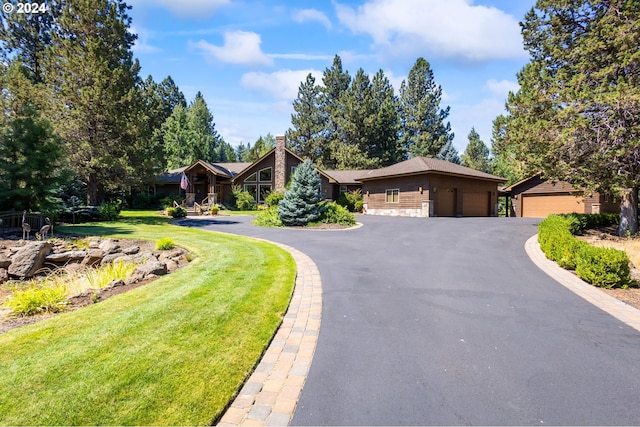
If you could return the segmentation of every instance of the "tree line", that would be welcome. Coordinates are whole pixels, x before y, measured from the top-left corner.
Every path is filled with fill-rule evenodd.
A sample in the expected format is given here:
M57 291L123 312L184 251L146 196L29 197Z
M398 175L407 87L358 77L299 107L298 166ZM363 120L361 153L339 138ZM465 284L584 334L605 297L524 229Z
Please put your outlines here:
M60 202L59 195L69 186L82 187L88 205L96 205L111 195L143 189L162 171L186 165L197 159L208 161L236 161L256 156L250 145L237 151L217 133L212 115L200 91L188 105L184 95L170 76L157 83L151 75L143 80L140 76L140 65L131 52L137 36L130 32L131 19L128 15L129 6L121 0L59 0L47 2L47 13L3 15L0 30L0 74L2 117L0 123L0 210L45 208Z

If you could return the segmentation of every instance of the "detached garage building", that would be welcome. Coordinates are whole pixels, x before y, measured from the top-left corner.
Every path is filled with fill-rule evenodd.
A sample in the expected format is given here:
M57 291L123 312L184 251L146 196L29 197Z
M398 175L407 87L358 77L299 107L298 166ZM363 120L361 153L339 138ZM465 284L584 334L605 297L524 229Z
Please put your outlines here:
M551 214L586 213L619 213L619 201L610 196L597 193L586 193L584 189L576 189L570 183L563 181L554 182L542 179L540 175L536 175L512 185L505 190L511 197L511 216L544 218Z
M357 178L362 184L364 213L375 215L426 217L497 216L497 198L498 184L506 182L503 178L438 159L422 157L416 157L382 169L370 171Z

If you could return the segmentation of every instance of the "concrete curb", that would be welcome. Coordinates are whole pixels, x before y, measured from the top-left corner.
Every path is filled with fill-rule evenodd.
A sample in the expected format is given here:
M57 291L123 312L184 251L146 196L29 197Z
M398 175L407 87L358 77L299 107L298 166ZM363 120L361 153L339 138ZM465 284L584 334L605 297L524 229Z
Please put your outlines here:
M532 261L549 276L570 290L595 306L608 313L629 326L640 331L640 310L633 307L603 292L596 287L583 281L571 272L560 267L553 261L546 258L539 245L536 234L527 240L525 244L525 250Z
M255 239L271 243L291 253L297 265L297 274L293 296L283 321L270 345L253 373L247 381L234 401L219 421L218 426L268 426L272 425L283 426L288 425L292 419L297 403L311 365L317 342L320 326L322 310L322 286L319 271L315 263L305 254L292 247L262 239Z

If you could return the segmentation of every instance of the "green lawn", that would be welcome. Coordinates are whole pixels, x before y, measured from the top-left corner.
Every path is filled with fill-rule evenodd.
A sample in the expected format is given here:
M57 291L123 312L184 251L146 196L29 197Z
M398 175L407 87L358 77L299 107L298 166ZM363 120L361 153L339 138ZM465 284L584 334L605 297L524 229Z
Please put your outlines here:
M190 265L144 286L94 305L0 335L0 425L207 425L218 417L250 372L271 339L285 312L292 292L295 278L295 263L289 254L273 245L244 238L211 233L167 224L166 219L152 213L135 212L126 214L124 221L56 228L57 232L109 235L115 237L155 240L170 236L178 245L188 248L196 256Z

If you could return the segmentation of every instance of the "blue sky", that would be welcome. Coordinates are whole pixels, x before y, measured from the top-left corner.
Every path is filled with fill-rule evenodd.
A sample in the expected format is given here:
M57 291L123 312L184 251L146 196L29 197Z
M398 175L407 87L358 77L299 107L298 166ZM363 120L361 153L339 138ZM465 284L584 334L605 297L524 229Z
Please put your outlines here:
M150 73L157 82L170 74L190 102L200 90L213 114L217 132L234 147L241 142L254 142L260 135L284 133L291 125L292 104L300 83L310 71L321 83L322 72L331 65L334 55L340 55L344 67L353 76L360 67L372 75L381 68L395 87L396 93L417 58L422 56L430 62L437 82L445 93L442 106L451 106L449 120L455 134L454 145L462 154L467 144L467 135L474 126L486 144L490 144L492 120L504 111L504 103L509 90L518 90L516 74L529 59L522 47L519 23L536 0L187 0L130 0L133 31L139 35L133 52L141 62L143 79Z

